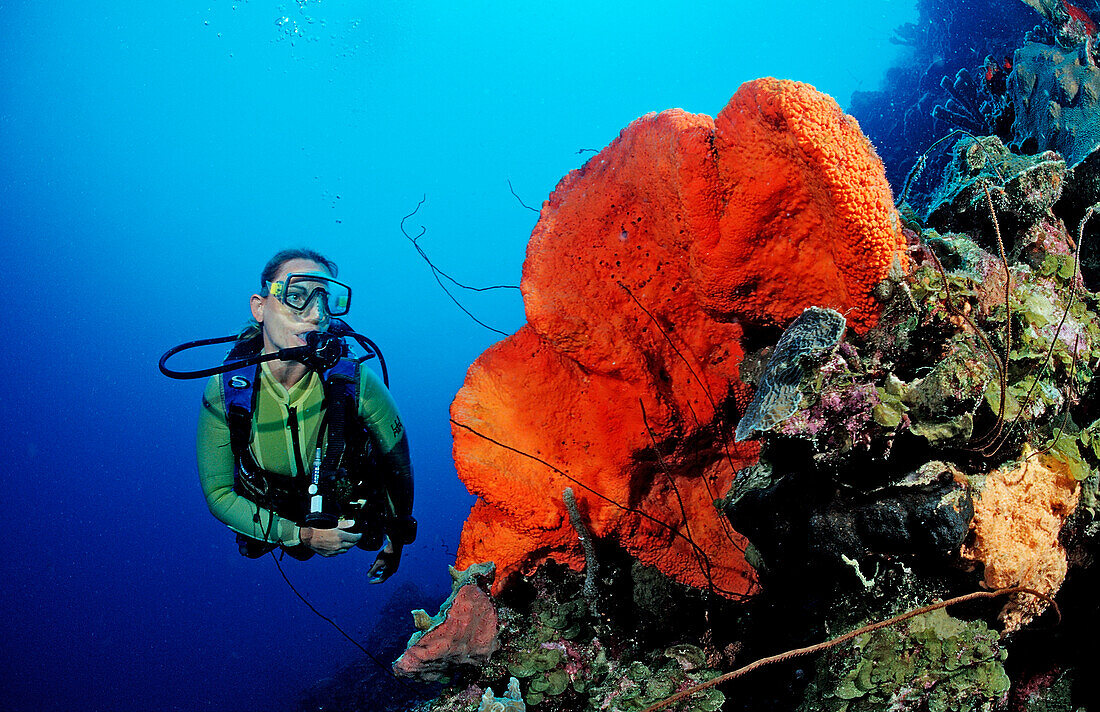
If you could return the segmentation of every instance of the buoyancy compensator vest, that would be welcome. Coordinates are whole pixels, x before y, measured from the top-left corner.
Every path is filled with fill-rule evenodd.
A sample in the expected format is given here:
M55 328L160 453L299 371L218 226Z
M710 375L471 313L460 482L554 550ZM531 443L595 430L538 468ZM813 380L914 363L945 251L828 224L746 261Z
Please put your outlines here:
M262 343L259 336L236 342L226 358L226 364L237 362L245 364L220 374L226 416L235 463L234 488L236 493L298 525L324 529L335 527L341 518L356 521L351 531L364 535L359 544L364 548L377 549L383 544L384 523L394 518L393 505L384 485L385 479L375 456L378 449L376 437L359 419L359 379L362 360L351 357L344 339L337 339L340 351L334 364L322 370L315 368L323 383L322 421L314 456L307 459L301 451L296 412L291 409L288 419L295 455L296 477L261 469L251 451L253 419L259 394L260 364L251 362L249 357L259 353ZM334 354L330 354L325 365L332 362Z

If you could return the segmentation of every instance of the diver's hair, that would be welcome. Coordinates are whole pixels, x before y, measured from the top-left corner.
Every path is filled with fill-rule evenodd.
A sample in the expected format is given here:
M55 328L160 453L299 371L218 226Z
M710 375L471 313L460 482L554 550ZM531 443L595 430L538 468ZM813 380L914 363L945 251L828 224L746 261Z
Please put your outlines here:
M310 260L319 264L334 277L338 276L338 268L335 262L315 251L307 248L292 248L279 251L268 261L261 272L260 283L261 294L266 291L266 283L272 281L286 262L296 259Z
M338 266L334 261L309 248L288 248L278 252L269 259L261 272L259 294L267 296L267 283L273 281L285 263L295 259L301 259L313 261L322 266L333 277L338 276ZM255 337L262 331L259 323L250 318L248 322L239 332L238 341Z

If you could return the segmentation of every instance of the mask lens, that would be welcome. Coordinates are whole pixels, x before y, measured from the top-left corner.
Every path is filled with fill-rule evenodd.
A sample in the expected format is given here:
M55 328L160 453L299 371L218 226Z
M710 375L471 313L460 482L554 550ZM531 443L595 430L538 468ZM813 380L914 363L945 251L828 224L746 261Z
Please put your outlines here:
M350 305L350 292L346 292L342 294L328 294L327 308L330 315L337 316L343 315L347 313Z
M296 284L287 288L283 300L286 305L296 310L301 311L305 309L312 296L303 285Z
M289 307L299 312L306 312L316 298L318 301L318 308L324 308L329 316L340 316L348 313L350 306L350 287L327 277L313 274L292 274L287 277L283 302Z

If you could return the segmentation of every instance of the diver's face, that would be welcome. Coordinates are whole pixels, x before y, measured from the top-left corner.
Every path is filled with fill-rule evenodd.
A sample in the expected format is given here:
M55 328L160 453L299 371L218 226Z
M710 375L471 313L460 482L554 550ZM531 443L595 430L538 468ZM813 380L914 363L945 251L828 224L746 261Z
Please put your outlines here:
M321 299L312 299L304 312L296 312L284 304L276 297L271 295L265 296L257 294L251 297L252 315L261 324L264 342L264 353L271 353L284 349L305 345L305 335L312 331L326 331L329 325L329 317ZM272 282L284 281L289 273L315 273L329 277L333 276L322 266L312 260L294 259L283 264Z

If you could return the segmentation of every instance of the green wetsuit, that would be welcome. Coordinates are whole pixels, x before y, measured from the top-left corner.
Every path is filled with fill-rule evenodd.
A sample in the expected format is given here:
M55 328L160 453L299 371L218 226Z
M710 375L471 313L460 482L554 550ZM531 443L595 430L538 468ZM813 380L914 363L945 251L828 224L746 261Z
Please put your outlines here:
M260 507L234 490L235 461L230 442L230 431L226 417L221 377L216 375L209 380L204 394L197 436L198 466L202 488L211 512L231 529L250 538L289 547L300 544L298 524ZM253 420L251 452L258 466L265 470L296 477L306 475L297 472L292 431L288 419L292 408L296 411L300 448L304 464L313 463L322 417L323 383L321 377L312 371L288 390L272 376L267 363L262 363ZM413 500L413 484L408 444L395 402L383 383L369 368L362 367L359 381L359 418L373 434L386 487L397 516L411 515Z

